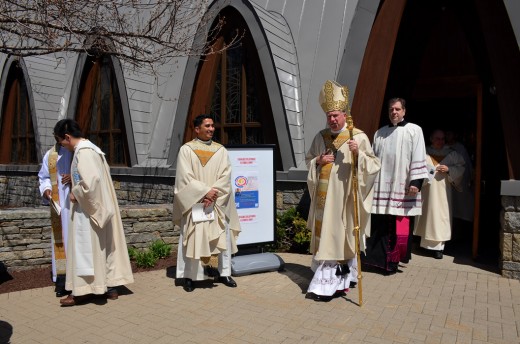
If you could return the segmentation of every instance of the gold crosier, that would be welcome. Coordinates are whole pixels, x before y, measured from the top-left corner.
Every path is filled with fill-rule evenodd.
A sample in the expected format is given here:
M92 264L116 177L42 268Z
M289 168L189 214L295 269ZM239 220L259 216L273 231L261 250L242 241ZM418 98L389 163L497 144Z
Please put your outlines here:
M354 231L356 251L358 270L358 280L359 302L360 308L363 304L362 297L362 271L361 267L360 246L360 227L359 223L358 200L358 178L357 174L358 160L358 155L352 152L352 191L354 206ZM347 128L349 132L351 138L353 138L354 125L350 110L348 104L346 109L347 113ZM342 86L342 93L346 100L348 98L348 89Z

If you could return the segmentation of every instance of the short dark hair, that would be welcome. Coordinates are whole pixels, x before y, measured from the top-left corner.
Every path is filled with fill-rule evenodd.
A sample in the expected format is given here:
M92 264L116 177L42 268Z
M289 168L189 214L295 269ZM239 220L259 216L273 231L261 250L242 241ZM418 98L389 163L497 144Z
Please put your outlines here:
M60 138L64 138L66 134L67 134L75 138L82 138L83 136L79 125L75 120L69 119L63 119L59 121L58 121L55 126L53 131L54 135Z
M406 108L406 103L405 99L397 97L389 99L388 103L388 107L389 107L395 103L398 102L402 103L401 104L403 109L405 110Z
M213 116L209 114L201 114L194 118L193 123L194 127L199 127L205 119L212 119L213 121Z

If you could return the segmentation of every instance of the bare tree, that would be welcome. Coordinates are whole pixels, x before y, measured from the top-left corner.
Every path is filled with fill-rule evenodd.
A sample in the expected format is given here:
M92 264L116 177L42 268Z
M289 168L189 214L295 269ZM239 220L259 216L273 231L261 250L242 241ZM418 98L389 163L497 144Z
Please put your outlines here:
M0 0L0 52L22 57L48 54L58 52L85 52L96 55L114 55L136 67L165 63L174 58L182 56L205 55L219 52L212 49L213 45L212 37L223 27L224 19L220 18L214 23L208 23L204 16L208 5L208 0ZM207 28L204 39L194 39L199 25ZM239 40L239 34L234 39L219 50L224 50Z

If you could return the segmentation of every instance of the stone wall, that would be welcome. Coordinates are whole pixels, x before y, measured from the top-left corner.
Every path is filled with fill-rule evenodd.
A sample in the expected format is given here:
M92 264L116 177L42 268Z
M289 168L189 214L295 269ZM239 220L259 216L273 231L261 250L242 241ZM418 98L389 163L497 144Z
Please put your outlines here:
M145 176L113 176L113 182L120 205L127 205L135 204L139 205L150 204L171 204L173 201L173 178L169 177ZM37 172L29 174L16 173L9 175L0 175L0 208L4 207L36 207L42 205L42 201L39 191L39 185Z
M138 248L146 247L156 239L162 239L167 243L172 244L175 251L178 242L179 232L174 230L172 222L172 202L171 187L166 184L159 184L149 185L126 182L114 181L121 205L121 215L128 244ZM0 260L11 270L48 266L50 262L50 221L48 208L39 206L30 208L17 208L0 210ZM502 202L501 225L502 229L500 243L502 276L509 278L520 279L520 197L508 196L502 196ZM306 219L310 201L305 182L276 182L276 211L283 211L295 206L302 216ZM126 205L132 202L139 202L148 197L153 197L158 201L168 199L166 204ZM16 182L26 185L37 182L37 178L30 176ZM0 191L6 188L11 190L15 184L3 185L0 177ZM26 193L19 193L20 198L29 197ZM128 197L122 197L124 193ZM143 192L148 194L143 196Z
M26 207L41 205L41 198L39 193L37 172L27 175L21 174L14 176L0 175L0 207Z
M129 176L113 175L112 177L118 201L120 205L139 205L162 204L172 204L173 200L173 193L174 177L148 176ZM27 207L37 207L42 205L42 201L39 192L37 172L23 174L19 172L16 173L0 175L0 208ZM307 213L310 202L308 195L306 182L290 181L276 182L276 206L278 210L285 210L294 206L301 208L302 212Z
M146 247L155 240L161 238L175 249L178 242L179 233L173 229L171 209L173 199L171 178L164 178L168 182L150 184L131 181L114 181L121 206L121 214L128 244L138 248ZM12 270L48 266L50 262L50 226L49 211L47 207L35 207L0 209L0 262ZM520 280L520 196L502 196L502 201L500 247L502 276ZM38 205L41 201L37 189L37 177L33 176L10 178L0 176L0 199L17 199L25 205ZM305 182L276 182L276 211L283 211L295 206L303 217L307 217L310 200ZM151 204L138 205L145 200L149 200Z
M37 207L35 208L21 208L0 210L0 261L10 270L20 270L48 266L51 262L51 252L50 239L51 233L49 207ZM175 251L178 243L179 233L173 229L171 204L139 206L121 206L121 215L128 245L139 248L146 247L156 239L161 239L172 245Z
M51 262L51 252L50 239L51 233L49 208L44 206L13 208L0 209L0 260L9 270L20 270L48 266ZM150 243L157 239L162 239L176 250L180 233L173 228L172 217L172 200L162 204L130 205L126 204L129 200L123 196L120 200L120 209L126 237L127 243L137 248L147 247ZM305 219L308 213L309 199L305 182L282 182L276 184L276 205L277 211L282 211L295 206ZM119 196L124 192L131 197L141 198L138 193L146 188L142 185L133 186L129 183L114 181ZM168 191L173 188L169 186L156 184L150 187L149 195L157 195L156 200L173 197ZM122 191L125 188L135 187L134 191ZM37 179L31 182L37 183Z
M113 173L112 177L119 204L124 205L138 204L142 205L151 204L173 204L173 195L174 177L166 176L161 176L154 174L132 175L114 175Z
M516 196L502 196L501 226L502 230L500 234L501 266L501 270L502 276L509 278L520 279L520 197Z
M308 191L306 182L296 182L293 181L289 182L276 182L276 207L277 211L284 211L292 207L296 207L302 217L307 218L308 213L310 205L310 199Z

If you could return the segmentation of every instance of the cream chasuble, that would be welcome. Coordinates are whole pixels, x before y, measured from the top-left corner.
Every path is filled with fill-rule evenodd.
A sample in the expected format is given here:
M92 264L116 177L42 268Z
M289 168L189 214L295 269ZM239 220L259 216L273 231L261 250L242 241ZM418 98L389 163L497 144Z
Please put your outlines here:
M325 129L316 135L306 156L306 160L309 170L307 182L311 199L311 203L307 225L312 232L311 251L315 256L314 260L331 260L344 261L355 257L355 250L353 200L351 186L351 154L347 142L349 138L348 130L344 130L335 137L333 137L330 129ZM354 138L359 146L358 169L359 188L358 192L360 223L361 249L364 250L364 238L365 231L369 232L370 222L370 212L372 200L372 187L376 176L380 168L379 160L375 157L368 138L362 131L354 129ZM335 154L335 162L321 167L316 167L316 158L329 149Z
M73 296L79 296L91 293L96 294L104 294L108 288L133 283L133 278L124 231L117 200L109 168L102 151L88 140L83 140L76 146L71 169L72 191L77 201L72 204L67 253L66 290L72 290Z
M237 253L236 239L240 231L240 226L231 183L231 166L227 151L222 145L212 141L210 145L195 139L183 145L180 149L177 159L176 175L174 192L173 213L173 224L181 227L182 249L183 254L186 258L196 260L192 264L200 264L200 260L225 252L230 253ZM205 196L212 188L218 189L218 197L214 204L215 220L209 221L194 223L191 214L192 207L197 203L201 203ZM228 225L230 234L228 239L226 232L226 225ZM198 278L192 275L193 279L201 279L200 273ZM182 278L188 276L179 276L179 270L177 278Z
M442 150L435 150L429 146L427 149L427 165L431 178L426 180L421 192L423 193L423 208L422 215L416 218L415 225L414 234L422 237L427 240L441 242L447 241L451 239L452 206L451 203L452 187L460 190L460 184L463 180L465 163L463 157L453 150L445 146ZM449 173L436 172L435 169L438 165L446 165L449 169Z

